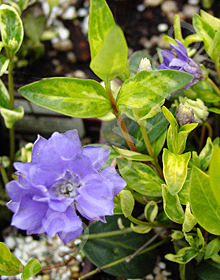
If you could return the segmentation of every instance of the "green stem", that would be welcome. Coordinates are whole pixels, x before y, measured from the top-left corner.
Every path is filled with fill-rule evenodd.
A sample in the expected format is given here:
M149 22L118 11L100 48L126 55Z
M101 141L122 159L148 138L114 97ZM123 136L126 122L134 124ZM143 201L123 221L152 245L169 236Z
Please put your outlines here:
M115 261L96 269L86 274L79 278L79 280L82 280L87 278L98 273L102 270L104 270L108 268L112 267L126 261L129 258L134 254L130 254L132 255L127 256ZM150 246L138 253L137 255L139 255L143 254L160 246L169 240L169 237L166 238L162 240L157 243Z
M207 127L210 139L211 138L212 140L213 132L211 125L207 122L205 124L206 128Z
M152 228L176 228L176 226L172 224L162 224L147 222L142 221L137 219L132 216L129 216L128 219L132 222L138 225L147 226L151 227Z
M2 165L0 168L0 171L4 185L6 185L8 183L8 179L7 174L4 167Z
M207 78L207 80L212 87L218 95L220 95L220 91L217 85L209 78Z
M130 149L130 150L134 151L138 151L137 150L126 127L125 123L121 115L120 115L116 105L116 102L112 93L111 87L109 82L105 82L106 91L108 95L113 111L114 115L115 115L119 125L122 131L124 137Z
M145 144L146 147L149 154L152 158L153 159L153 163L158 173L163 180L164 176L163 178L163 172L158 162L158 161L157 157L155 157L152 147L149 141L149 140L145 126L144 126L140 124L139 123L143 137Z
M7 56L10 60L8 70L8 87L10 102L9 106L10 110L13 110L14 108L14 82L13 75L14 59L14 55L9 52L11 51L7 50L6 49ZM11 176L13 172L13 165L15 157L15 136L14 127L13 127L9 129L10 143L10 160L9 175Z
M79 237L82 240L86 240L97 239L110 237L115 236L121 235L132 232L133 231L132 228L128 227L130 228L121 229L123 230L118 230L107 232L100 233L94 234L89 234L83 235Z
M7 202L0 200L0 206L6 206L6 204Z

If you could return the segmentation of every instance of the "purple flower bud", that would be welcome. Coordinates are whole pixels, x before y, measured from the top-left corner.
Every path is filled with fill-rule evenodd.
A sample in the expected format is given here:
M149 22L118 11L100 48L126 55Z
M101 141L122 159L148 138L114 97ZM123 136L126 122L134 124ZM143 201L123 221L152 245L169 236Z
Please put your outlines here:
M179 40L175 39L175 40L178 44L178 46L171 44L170 45L173 52L172 52L168 50L162 50L161 53L163 57L163 63L158 66L157 70L165 69L176 70L187 72L195 77L183 88L187 90L194 85L200 80L204 78L203 70L187 55L187 51L185 47Z
M188 106L181 103L180 103L176 111L176 116L177 122L178 122L180 126L182 126L186 124L189 124L194 122L194 113L191 107Z
M113 198L116 195L126 186L126 182L121 178L113 167L108 167L99 171L109 156L110 151L102 147L87 146L82 149L78 134L76 130L72 130L64 133L56 132L47 140L39 135L33 146L31 163L24 163L18 162L14 165L17 171L18 177L17 181L13 180L6 185L7 190L11 199L7 205L10 210L14 212L12 219L11 225L23 230L27 230L27 234L38 234L45 233L52 238L57 233L64 243L66 243L80 235L83 231L82 222L76 211L89 220L100 221L105 222L105 216L113 214L114 205Z

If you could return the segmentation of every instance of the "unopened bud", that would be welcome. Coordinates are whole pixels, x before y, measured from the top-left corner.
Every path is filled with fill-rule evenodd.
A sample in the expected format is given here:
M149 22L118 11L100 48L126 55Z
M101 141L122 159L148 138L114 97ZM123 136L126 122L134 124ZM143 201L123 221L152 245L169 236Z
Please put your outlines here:
M147 58L142 58L140 62L139 67L137 73L141 72L140 71L146 70L150 71L148 70L152 70L152 68L150 60Z
M194 118L194 114L193 110L190 106L180 103L176 111L176 119L180 126L184 126L182 125L193 123L195 121Z
M193 109L195 122L198 123L202 123L206 121L209 114L208 112L208 108L205 105L202 100L197 98L196 100L186 99L185 100L184 104L189 106Z

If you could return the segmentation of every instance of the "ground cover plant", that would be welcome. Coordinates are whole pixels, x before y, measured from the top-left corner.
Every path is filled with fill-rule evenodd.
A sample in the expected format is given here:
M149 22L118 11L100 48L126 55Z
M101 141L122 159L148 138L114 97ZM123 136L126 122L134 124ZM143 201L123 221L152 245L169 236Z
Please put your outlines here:
M143 277L152 271L156 261L157 251L163 244L173 244L173 251L166 253L165 259L179 264L179 273L182 280L205 279L217 279L220 271L220 179L219 175L220 161L220 137L213 138L216 127L208 122L211 114L215 119L220 113L220 91L218 86L220 78L220 20L202 10L199 15L195 14L193 18L193 26L196 32L183 38L181 28L180 17L176 15L174 21L174 38L164 35L164 39L170 46L170 50L158 50L159 64L141 51L128 58L128 48L123 32L117 25L105 0L90 0L89 31L88 30L91 58L90 68L104 83L88 79L57 77L44 79L21 87L19 93L33 103L66 115L79 118L99 118L106 122L104 134L112 146L97 144L82 147L76 130L70 130L64 133L54 132L47 140L39 135L32 148L31 157L27 155L23 162L15 162L14 123L23 117L24 112L23 108L14 108L13 68L16 54L22 44L24 32L21 17L28 1L20 1L12 4L0 4L1 54L0 59L1 75L8 71L8 90L1 81L0 96L1 114L9 131L10 137L10 158L1 157L1 173L10 200L6 205L13 213L11 225L32 234L46 234L52 238L57 234L64 244L68 244L75 238L85 241L81 247L84 253L98 268L80 277L84 280L102 270L116 276L133 279ZM21 279L27 279L43 270L38 259L32 259L25 266L13 255L4 243L0 243L0 275L8 276L21 274ZM215 69L212 73L203 65L198 65L193 59L197 52L196 44L204 44L205 54L212 59ZM106 131L111 131L120 137L113 138Z

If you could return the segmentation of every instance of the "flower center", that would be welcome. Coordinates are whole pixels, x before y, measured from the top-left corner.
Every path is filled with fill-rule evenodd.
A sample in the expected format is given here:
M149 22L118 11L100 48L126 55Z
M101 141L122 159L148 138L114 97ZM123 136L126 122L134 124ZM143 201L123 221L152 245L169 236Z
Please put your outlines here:
M53 194L56 196L64 196L68 197L73 198L77 195L77 190L81 185L81 184L79 176L74 174L69 171L66 171L63 177L59 178L51 188L50 190L52 194Z

